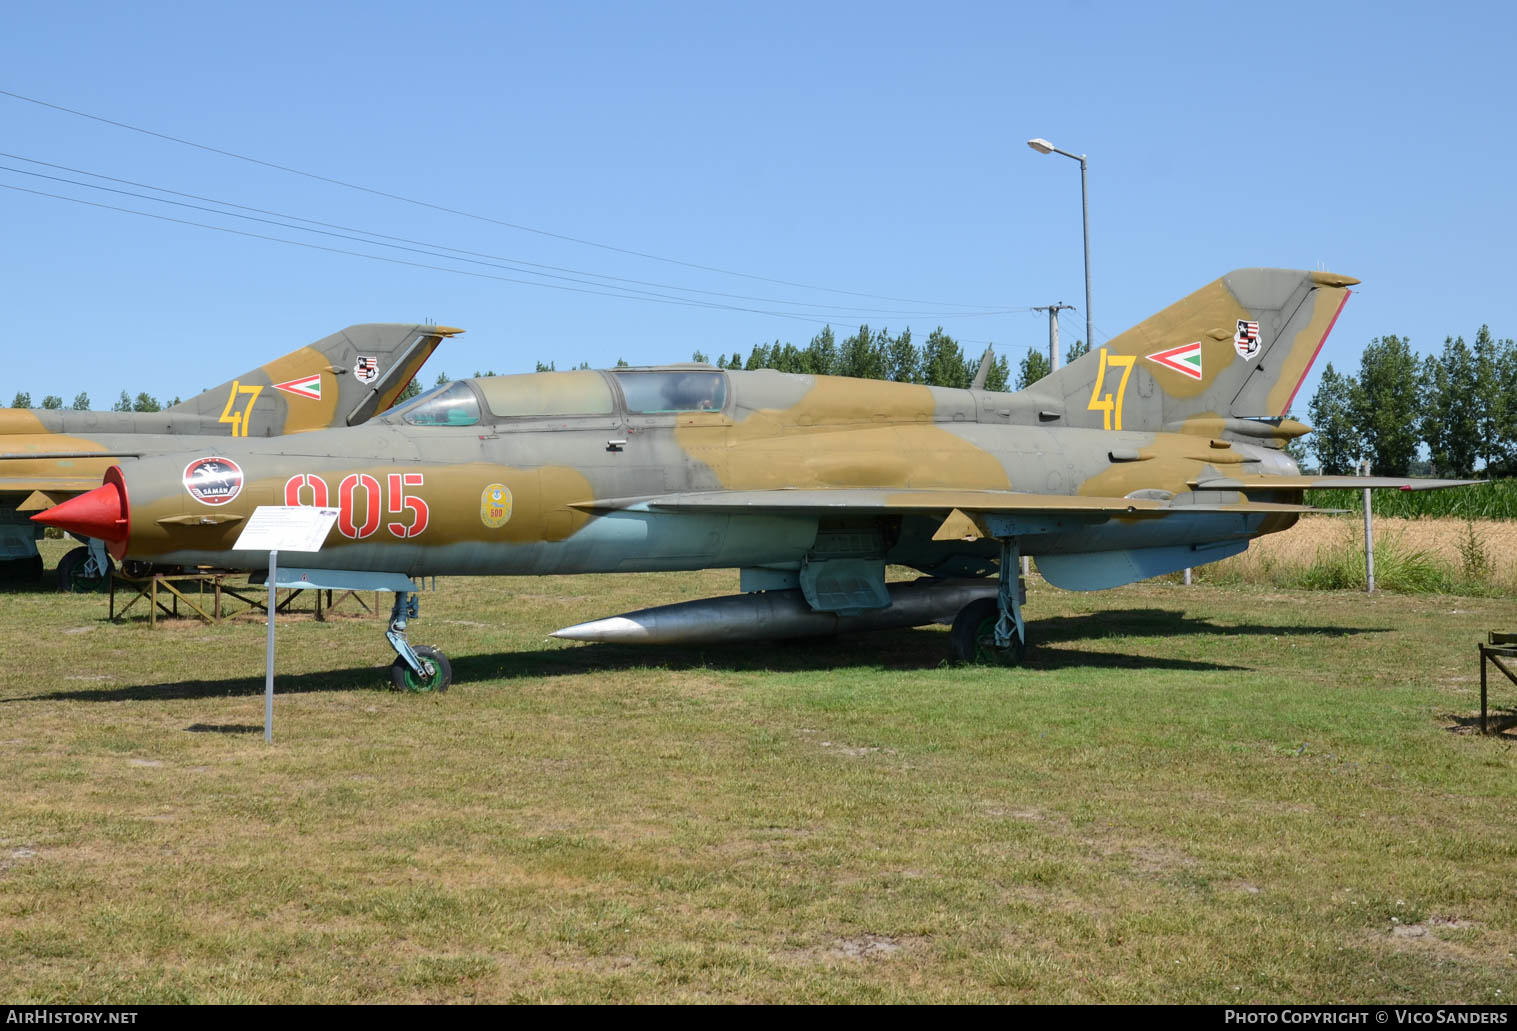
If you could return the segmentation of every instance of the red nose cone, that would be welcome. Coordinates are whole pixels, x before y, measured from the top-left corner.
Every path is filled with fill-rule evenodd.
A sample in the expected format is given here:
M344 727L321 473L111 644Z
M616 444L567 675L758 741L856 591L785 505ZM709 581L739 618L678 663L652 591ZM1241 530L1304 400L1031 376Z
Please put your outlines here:
M108 481L103 485L31 517L32 521L82 535L121 545L127 541L129 528L127 505L124 489L117 478L110 478L108 473Z

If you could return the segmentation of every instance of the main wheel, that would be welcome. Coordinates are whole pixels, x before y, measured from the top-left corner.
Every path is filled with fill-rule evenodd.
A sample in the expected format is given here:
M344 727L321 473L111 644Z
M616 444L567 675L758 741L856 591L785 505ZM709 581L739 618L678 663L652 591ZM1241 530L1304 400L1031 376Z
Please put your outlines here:
M90 565L90 550L86 545L71 550L61 559L57 567L58 587L62 593L87 593L97 591L107 585L114 566L111 558L107 556L105 569L86 572Z
M451 683L451 665L444 653L434 647L422 645L413 647L416 654L433 665L435 672L431 678L422 678L402 658L397 657L390 669L392 684L397 690L414 693L432 693L446 691Z
M950 632L950 639L954 658L961 662L982 665L1015 665L1025 657L1026 644L1014 634L1010 645L1003 649L995 645L995 629L999 616L999 607L995 598L983 598L966 605L956 616Z

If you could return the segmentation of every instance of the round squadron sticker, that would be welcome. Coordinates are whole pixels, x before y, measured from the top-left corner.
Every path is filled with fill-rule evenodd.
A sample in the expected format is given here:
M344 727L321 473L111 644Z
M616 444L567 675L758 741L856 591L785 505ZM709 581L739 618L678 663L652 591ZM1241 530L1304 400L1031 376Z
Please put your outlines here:
M192 462L184 469L183 484L188 493L200 503L213 506L224 505L236 498L242 489L244 480L242 470L234 461L220 457L206 457Z
M512 508L512 496L508 487L499 483L493 483L484 488L481 497L480 517L484 525L491 528L497 528L504 525L511 518Z

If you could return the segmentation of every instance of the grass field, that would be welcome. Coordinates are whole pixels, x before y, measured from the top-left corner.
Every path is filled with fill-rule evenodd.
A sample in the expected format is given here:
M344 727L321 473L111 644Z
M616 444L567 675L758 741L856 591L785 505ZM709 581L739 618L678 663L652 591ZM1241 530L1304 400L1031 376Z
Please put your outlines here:
M444 696L406 696L380 689L390 657L379 620L287 618L280 626L275 745L261 741L263 622L107 624L104 598L27 592L4 597L16 650L0 679L0 994L9 1002L628 1001L1508 1001L1517 990L1517 764L1513 686L1495 686L1507 730L1487 738L1471 732L1479 702L1475 643L1490 627L1517 627L1512 599L1285 591L1153 584L1082 596L1031 584L1028 612L1037 650L1020 671L950 667L942 627L816 642L650 651L545 641L547 631L595 615L736 589L733 572L678 575L442 581L412 636L449 652L459 682Z
M1443 518L1409 519L1377 516L1374 520L1377 584L1387 590L1420 593L1449 593L1517 597L1517 521ZM1365 581L1362 516L1306 516L1293 528L1256 539L1243 554L1203 568L1199 576L1213 582L1279 587L1363 588Z

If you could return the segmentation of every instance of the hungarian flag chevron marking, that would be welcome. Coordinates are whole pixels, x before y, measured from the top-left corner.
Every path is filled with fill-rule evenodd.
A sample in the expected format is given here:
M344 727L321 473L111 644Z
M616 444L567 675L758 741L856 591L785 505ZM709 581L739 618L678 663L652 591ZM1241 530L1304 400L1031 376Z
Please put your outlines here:
M1186 345L1147 355L1147 359L1155 362L1166 368L1176 371L1190 378L1198 380L1203 379L1202 364L1202 344L1198 341Z
M317 374L273 385L275 389L300 397L319 401L321 397L321 376Z

